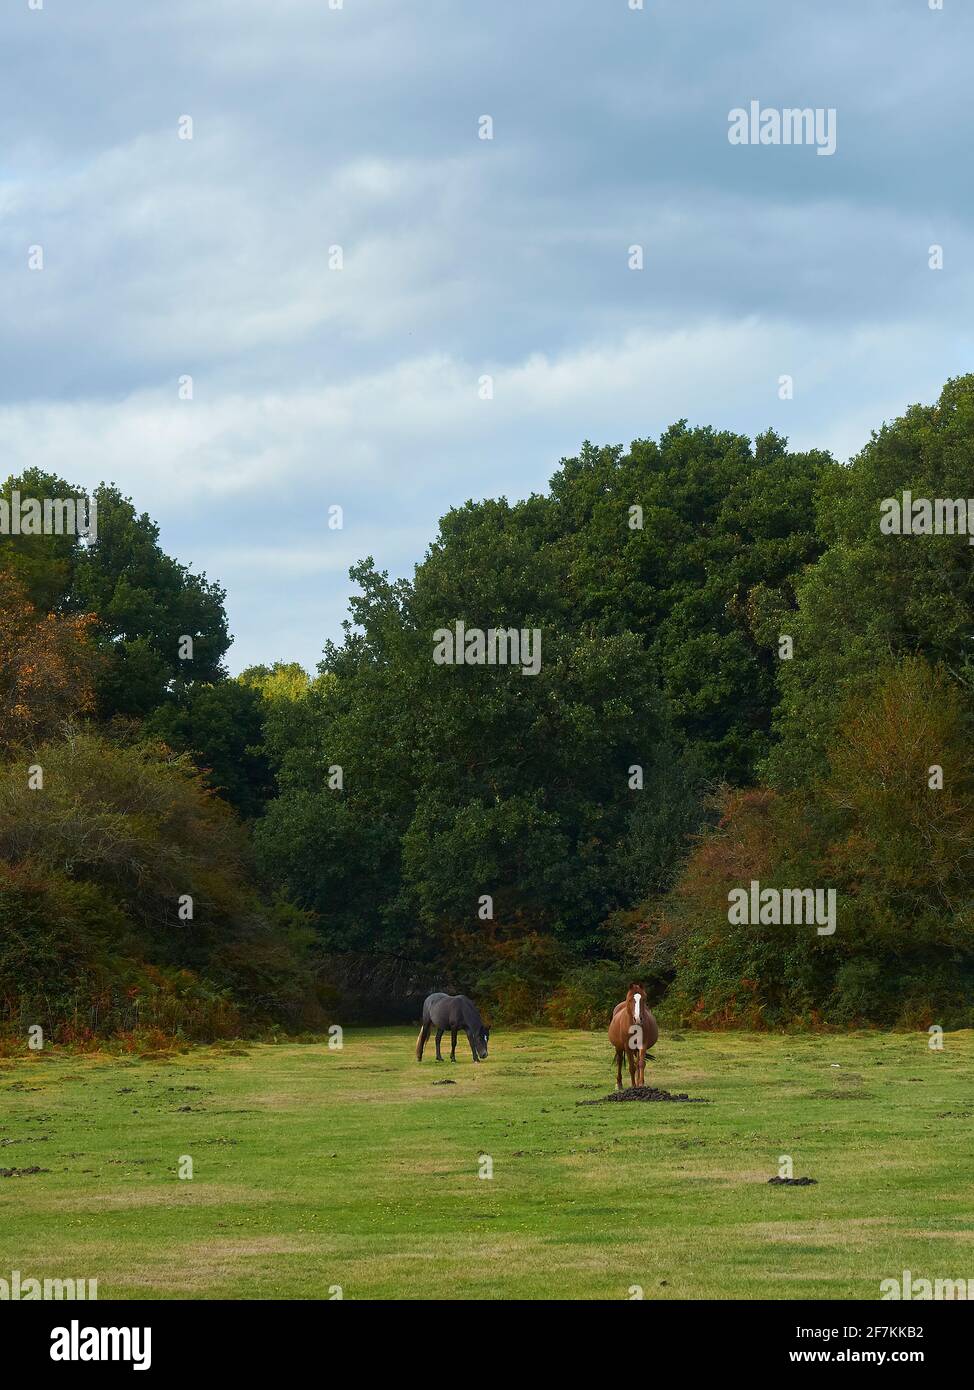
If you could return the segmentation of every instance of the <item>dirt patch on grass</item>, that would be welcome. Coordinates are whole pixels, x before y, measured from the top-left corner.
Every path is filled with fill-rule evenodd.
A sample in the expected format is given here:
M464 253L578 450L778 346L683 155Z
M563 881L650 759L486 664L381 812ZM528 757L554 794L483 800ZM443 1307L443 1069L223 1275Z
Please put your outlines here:
M692 1098L684 1093L675 1094L653 1087L641 1086L643 1087L630 1087L620 1091L613 1092L605 1096L590 1100L577 1101L576 1105L592 1105L613 1102L665 1102L710 1103L702 1098Z

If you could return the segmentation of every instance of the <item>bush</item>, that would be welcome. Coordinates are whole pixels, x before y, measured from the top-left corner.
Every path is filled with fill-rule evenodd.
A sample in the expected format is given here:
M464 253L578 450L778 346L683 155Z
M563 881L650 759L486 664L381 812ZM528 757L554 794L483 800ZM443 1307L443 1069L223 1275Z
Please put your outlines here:
M974 916L969 889L974 857L974 770L965 703L947 676L912 657L879 677L841 712L828 754L828 772L810 788L778 793L763 790L721 793L719 825L700 840L658 919L635 930L635 950L649 966L659 965L662 921L667 939L679 941L672 1004L682 1019L700 1026L911 1025L925 1019L954 1027L974 1024ZM813 925L734 925L727 921L727 892L754 879L764 887L819 887L836 889L837 925L833 936L819 936ZM945 769L944 785L930 786L933 767Z
M591 1029L607 1028L615 1005L626 996L629 980L616 962L603 961L577 967L569 972L555 991L544 1003L543 1012L546 1021L557 1027Z
M546 1003L554 994L562 977L572 958L567 949L551 938L532 932L509 939L496 941L490 946L488 962L470 991L494 1024L536 1023L543 1020Z
M321 1021L309 951L313 936L308 917L282 899L266 904L251 879L247 840L231 812L209 789L188 760L154 746L120 747L89 733L36 748L31 757L43 770L43 788L31 791L22 760L0 769L0 1015L9 1023L40 1022L55 1036L67 1030L109 1033L146 1026L195 1037L218 1036L273 1021L304 1028Z
M63 876L45 871L43 878L31 865L0 865L0 1029L25 1039L29 1027L40 1024L48 1040L77 1044L99 1037L149 1030L196 1039L235 1035L242 1026L241 1013L226 989L218 990L189 971L152 966L127 953L136 947L123 914L90 885L74 883Z

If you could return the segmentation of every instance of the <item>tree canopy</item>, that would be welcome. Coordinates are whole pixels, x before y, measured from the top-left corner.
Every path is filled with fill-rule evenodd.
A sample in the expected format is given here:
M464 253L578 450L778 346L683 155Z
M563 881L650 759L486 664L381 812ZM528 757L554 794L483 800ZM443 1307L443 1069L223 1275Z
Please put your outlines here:
M897 535L879 524L890 498L965 499L974 455L974 375L948 382L938 401L883 425L847 465L816 449L796 453L773 431L749 438L679 421L655 439L583 448L561 462L544 493L469 501L448 511L412 575L391 579L370 556L358 562L343 640L326 643L316 674L272 658L232 679L223 664L230 643L222 587L163 553L156 524L109 484L96 488L97 536L0 534L0 1007L10 1017L30 1000L59 998L59 1018L110 1014L121 1028L129 987L175 1027L220 1028L311 1017L323 997L403 1007L435 983L474 992L497 1017L595 1021L631 968L649 976L677 1016L709 1025L912 1023L934 1015L974 1022L970 730L974 707L974 555L966 527ZM731 919L727 892L758 879L772 889L835 892L836 933ZM6 483L2 496L77 497L79 489L34 469ZM186 894L202 908L191 933L174 913ZM53 972L59 942L73 962L58 993Z

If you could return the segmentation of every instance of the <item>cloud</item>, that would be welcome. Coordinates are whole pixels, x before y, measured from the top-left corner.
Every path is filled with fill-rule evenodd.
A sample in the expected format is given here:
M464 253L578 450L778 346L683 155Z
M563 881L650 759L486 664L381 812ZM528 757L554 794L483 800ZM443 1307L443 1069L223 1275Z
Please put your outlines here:
M237 664L280 656L313 661L326 635L339 636L350 561L369 553L395 573L409 573L448 507L472 497L541 489L560 458L586 439L617 443L659 432L678 417L753 434L772 424L799 446L854 453L874 427L971 365L972 242L966 92L974 13L956 4L937 14L912 0L825 0L813 7L776 0L655 0L640 13L599 0L505 0L472 10L451 0L396 6L315 0L147 0L137 6L90 0L84 6L8 7L0 21L8 77L0 123L0 357L0 432L9 471L38 463L85 485L112 478L159 520L167 549L228 585ZM827 160L804 148L737 148L727 144L727 113L755 97L766 104L836 106L839 149ZM346 508L343 533L321 531L330 504ZM44 245L44 272L27 270L27 248ZM944 245L945 270L928 270L928 247ZM794 376L795 400L778 401L777 379ZM481 114L494 116L494 141L476 138ZM630 245L644 247L645 270L628 270ZM477 380L494 376L494 400L479 400ZM195 399L179 400L178 380L191 374ZM177 121L193 117L193 141L178 139ZM337 244L345 267L329 267Z
M821 447L845 458L863 445L870 430L917 396L933 396L940 384L935 372L901 356L902 329L859 331L836 343L832 334L754 318L665 333L639 331L554 354L533 353L518 362L422 357L336 383L295 383L288 391L200 394L190 403L172 393L137 393L121 401L41 403L0 407L0 429L12 473L39 461L86 487L110 478L160 521L163 544L228 586L235 632L234 666L282 655L313 664L327 635L338 635L348 589L347 566L368 554L396 574L409 573L434 533L439 514L471 497L504 494L514 499L543 488L561 457L575 452L584 438L615 443L658 434L678 417L753 433L772 425L798 448ZM944 346L934 332L912 340L917 359L933 361ZM795 380L795 400L778 400L778 377L785 372ZM493 400L481 400L477 384L485 373L494 376ZM328 508L343 507L343 529L328 528ZM287 627L299 611L306 626Z

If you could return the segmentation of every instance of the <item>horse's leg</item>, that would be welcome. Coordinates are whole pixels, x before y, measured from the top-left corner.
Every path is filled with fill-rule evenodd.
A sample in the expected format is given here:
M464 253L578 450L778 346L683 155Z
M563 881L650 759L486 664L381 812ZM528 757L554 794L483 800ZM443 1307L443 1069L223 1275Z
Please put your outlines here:
M630 1086L636 1086L636 1053L630 1048L628 1051L628 1061L630 1077Z
M417 1061L422 1062L424 1049L429 1037L431 1029L431 1024L426 1021L421 1028L416 1047L416 1053Z
M445 1029L437 1029L435 1038L436 1060L442 1063L443 1059L441 1053L441 1040Z
M451 1061L455 1063L456 1061L456 1049L458 1030L454 1028L451 1031Z
M623 1050L616 1048L616 1055L617 1073L616 1090L622 1091L622 1076Z
M637 1085L641 1087L645 1085L645 1049L640 1049L638 1056L637 1081Z

